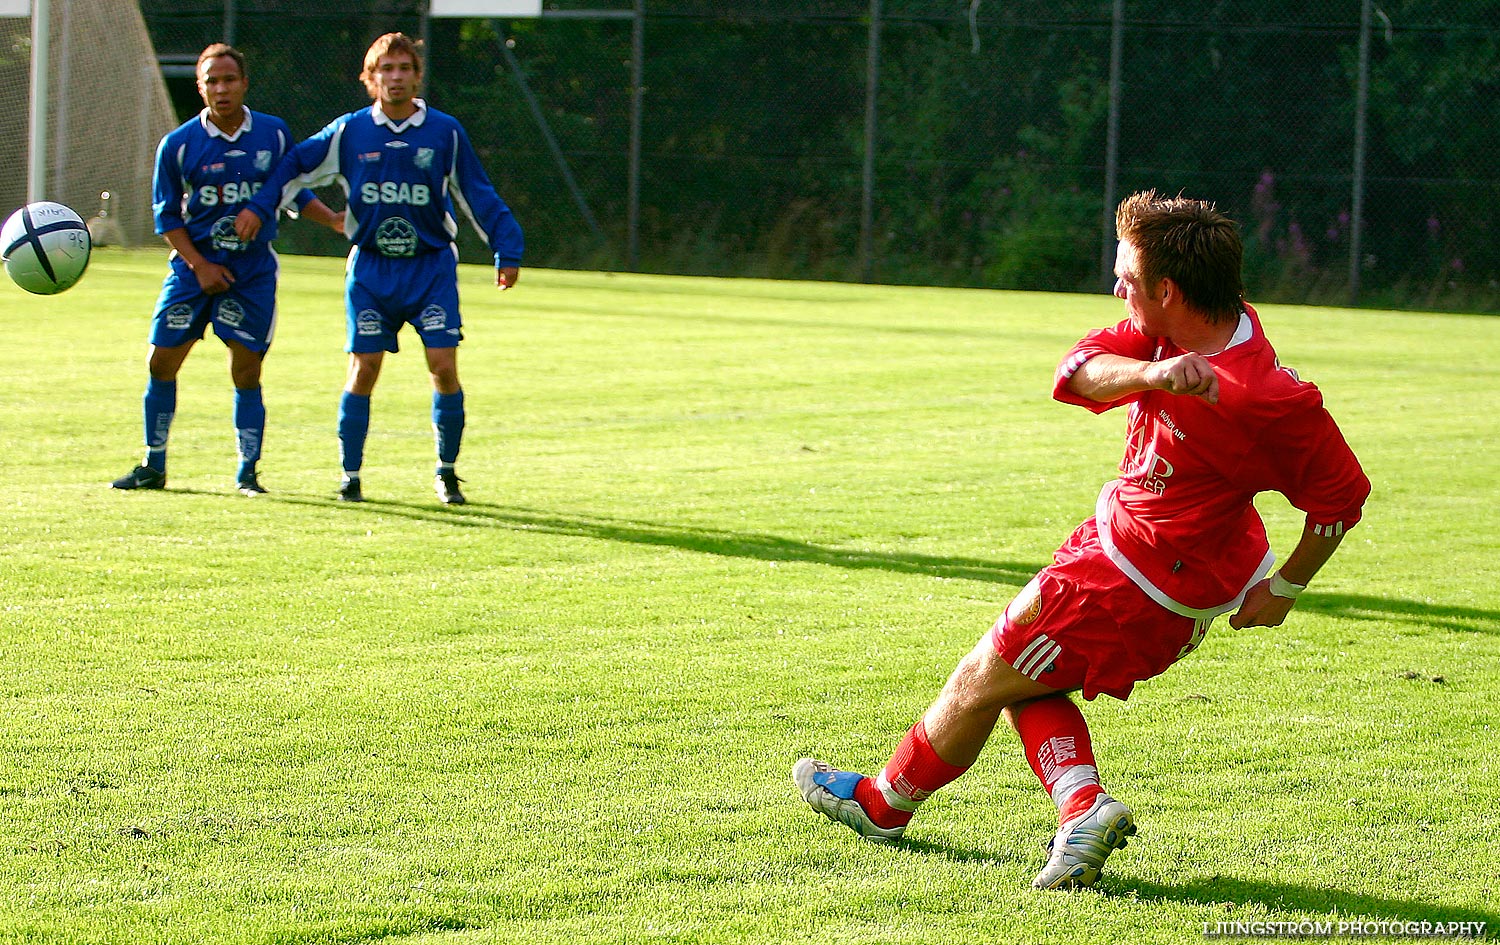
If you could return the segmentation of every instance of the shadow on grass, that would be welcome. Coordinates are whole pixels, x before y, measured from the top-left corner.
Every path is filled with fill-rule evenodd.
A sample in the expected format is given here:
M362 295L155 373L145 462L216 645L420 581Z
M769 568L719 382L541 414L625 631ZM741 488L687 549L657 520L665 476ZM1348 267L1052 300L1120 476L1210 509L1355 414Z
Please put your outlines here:
M338 506L353 511L395 516L462 527L485 527L670 548L719 556L782 562L812 563L857 570L867 569L1022 586L1042 567L1041 563L991 561L977 558L879 552L837 548L772 535L736 532L578 514L570 515L475 503L454 507L368 499L359 504L277 495L276 501L313 506Z
M1368 595L1348 594L1328 594L1309 592L1298 599L1298 610L1362 620L1394 620L1456 631L1500 634L1500 611L1446 604L1387 599Z
M1500 924L1500 914L1472 908L1446 906L1425 902L1392 898L1307 885L1249 880L1222 876L1202 878L1175 885L1164 884L1105 873L1097 888L1108 896L1125 896L1147 902L1172 902L1205 906L1261 906L1274 912L1298 912L1316 915L1339 914L1341 921L1463 922L1484 923L1490 935ZM1225 913L1224 921L1233 921L1232 915Z
M1176 902L1192 906L1227 907L1260 906L1272 913L1299 912L1316 916L1338 914L1341 921L1389 921L1447 923L1484 923L1487 938L1500 926L1500 913L1473 908L1394 898L1308 885L1252 880L1218 875L1193 879L1179 884L1165 884L1105 871L1093 891L1098 894L1150 903ZM897 845L900 849L962 862L989 864L1009 863L1011 858L981 849L905 838ZM1040 868L1046 855L1038 850L1028 868ZM1234 922L1234 915L1226 909L1222 921Z
M819 564L857 570L869 569L1022 586L1047 562L1013 562L964 557L866 551L831 547L774 535L735 532L579 514L574 515L478 503L455 507L373 499L357 504L277 494L274 501L321 507L338 506L353 512L394 516L461 527L494 528L673 548L718 556ZM1500 634L1500 611L1355 594L1332 594L1309 591L1299 598L1298 610L1360 620L1384 620L1453 631Z

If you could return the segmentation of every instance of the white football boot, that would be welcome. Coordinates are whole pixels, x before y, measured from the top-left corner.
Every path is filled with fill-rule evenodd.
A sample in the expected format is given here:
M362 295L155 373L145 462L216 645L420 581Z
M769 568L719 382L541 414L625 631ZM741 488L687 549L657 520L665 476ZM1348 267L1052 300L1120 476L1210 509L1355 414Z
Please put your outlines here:
M867 840L878 843L892 843L902 838L906 826L883 828L875 824L864 810L853 798L855 786L867 776L852 772L838 770L823 762L803 757L792 768L792 777L804 800L816 811L848 827Z
M1040 889L1068 889L1090 887L1096 883L1106 859L1116 850L1126 846L1128 837L1137 834L1132 811L1126 805L1101 792L1089 809L1062 824L1049 845L1051 853L1047 863L1033 881L1033 887Z

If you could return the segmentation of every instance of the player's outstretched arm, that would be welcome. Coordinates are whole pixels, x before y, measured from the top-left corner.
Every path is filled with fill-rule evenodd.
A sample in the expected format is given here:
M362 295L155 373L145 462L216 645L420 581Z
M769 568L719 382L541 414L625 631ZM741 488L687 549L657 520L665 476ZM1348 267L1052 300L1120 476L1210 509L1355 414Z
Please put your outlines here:
M343 226L345 215L343 211L334 211L319 199L315 198L299 209L299 216L311 222L325 226L337 233L343 235Z
M246 243L253 241L258 234L264 220L273 219L284 202L290 202L295 188L323 186L335 178L339 169L339 142L348 116L337 118L317 134L290 149L276 165L250 202L236 215L234 224L237 236Z
M1230 626L1236 629L1252 626L1280 626L1294 606L1296 598L1337 549L1343 538L1343 533L1333 536L1318 535L1311 527L1305 527L1301 538L1283 566L1270 577L1253 586L1247 593L1244 603L1229 619Z
M522 231L508 206L495 190L478 158L466 133L461 126L457 126L454 161L446 179L455 204L462 207L493 253L497 272L497 286L503 289L514 284L514 279L504 283L501 272L519 273L519 266L524 254L524 239Z
M1073 394L1102 403L1110 403L1143 391L1159 389L1175 394L1200 397L1211 404L1217 402L1219 389L1218 380L1211 363L1201 355L1191 352L1160 362L1145 361L1114 354L1099 354L1090 358L1077 368L1068 381L1068 388Z

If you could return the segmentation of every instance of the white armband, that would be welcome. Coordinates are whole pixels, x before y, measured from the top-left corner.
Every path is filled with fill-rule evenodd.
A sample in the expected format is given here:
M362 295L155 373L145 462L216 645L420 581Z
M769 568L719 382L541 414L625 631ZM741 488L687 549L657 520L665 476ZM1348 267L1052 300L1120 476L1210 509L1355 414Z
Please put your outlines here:
M1285 579L1279 570L1271 575L1269 581L1269 590L1272 595L1287 599L1296 599L1299 594L1306 589L1306 585L1295 584Z

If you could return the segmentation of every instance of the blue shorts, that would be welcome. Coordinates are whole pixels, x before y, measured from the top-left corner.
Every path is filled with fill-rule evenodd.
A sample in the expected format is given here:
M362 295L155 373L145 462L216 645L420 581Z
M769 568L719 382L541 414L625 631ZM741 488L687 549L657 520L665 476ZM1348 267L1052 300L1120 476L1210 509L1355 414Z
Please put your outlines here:
M238 342L248 349L263 354L270 346L276 328L276 292L279 262L274 252L267 250L232 257L226 262L235 280L228 291L215 295L204 294L192 270L174 253L156 305L149 342L157 347L174 347L203 338L210 323L220 340Z
M346 279L347 351L357 353L398 352L397 334L404 324L412 323L426 348L455 348L462 338L457 279L457 255L451 249L403 258L389 258L372 251L361 252L357 247L350 255Z

